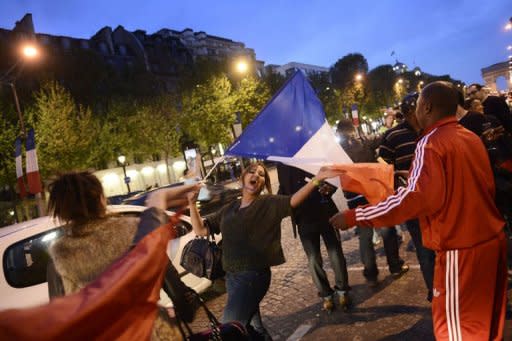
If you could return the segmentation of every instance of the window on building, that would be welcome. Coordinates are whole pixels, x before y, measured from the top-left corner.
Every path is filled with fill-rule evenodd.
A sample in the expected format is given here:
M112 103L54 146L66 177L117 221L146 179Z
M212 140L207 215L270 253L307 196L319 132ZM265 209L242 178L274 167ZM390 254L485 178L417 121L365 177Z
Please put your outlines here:
M119 54L122 56L126 56L127 54L127 50L125 45L120 45L118 46Z
M69 39L67 38L62 38L61 43L63 48L67 50L70 49L71 45L71 43Z

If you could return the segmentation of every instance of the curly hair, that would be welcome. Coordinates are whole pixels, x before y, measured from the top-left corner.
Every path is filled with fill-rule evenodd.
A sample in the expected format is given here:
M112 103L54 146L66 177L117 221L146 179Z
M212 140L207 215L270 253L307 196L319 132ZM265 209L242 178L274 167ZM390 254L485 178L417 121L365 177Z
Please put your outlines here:
M106 207L104 203L104 194L102 185L96 176L86 170L85 172L70 172L61 175L49 185L49 198L48 209L52 216L60 219L67 223L72 223L78 225L83 224L90 220L104 217L106 214Z

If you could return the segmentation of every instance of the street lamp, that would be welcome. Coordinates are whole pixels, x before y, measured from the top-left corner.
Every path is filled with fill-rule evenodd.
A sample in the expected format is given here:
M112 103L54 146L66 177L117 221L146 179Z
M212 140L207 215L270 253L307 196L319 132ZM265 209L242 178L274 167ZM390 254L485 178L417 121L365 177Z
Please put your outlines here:
M241 59L236 62L235 67L236 71L241 74L246 74L249 68L248 62L242 59Z
M123 155L119 155L117 159L117 160L122 167L124 175L124 181L127 187L128 193L128 194L131 193L130 185L129 184L131 179L127 176L126 169L126 157Z
M357 73L355 76L355 80L358 82L362 81L363 79L363 75L361 73Z
M18 59L8 71L0 78L0 82L10 86L13 94L16 110L18 115L18 119L20 124L20 134L22 140L27 136L25 128L23 116L15 84L16 79L17 75L15 71L18 66L26 60L33 60L39 56L39 52L36 46L32 44L28 43L22 46L20 51L22 58ZM36 193L35 197L39 216L45 216L45 206L43 202L41 193ZM37 157L36 160L37 163Z

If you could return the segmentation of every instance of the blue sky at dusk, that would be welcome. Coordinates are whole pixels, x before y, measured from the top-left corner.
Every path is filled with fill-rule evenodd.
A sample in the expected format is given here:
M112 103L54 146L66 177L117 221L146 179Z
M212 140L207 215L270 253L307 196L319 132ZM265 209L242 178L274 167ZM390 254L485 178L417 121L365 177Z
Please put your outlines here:
M360 52L367 58L370 69L382 64L393 64L396 58L411 67L420 66L424 71L434 74L447 74L466 82L482 82L480 71L482 67L507 60L507 45L512 45L512 31L505 32L503 27L512 15L512 0L506 0L392 1L328 1L324 0L312 1L299 0L295 1L276 0L272 1L183 1L147 0L141 1L93 0L85 1L63 0L17 0L3 1L0 13L0 27L10 29L26 13L32 13L36 32L84 38L89 38L102 27L122 25L129 30L142 29L151 34L162 28L181 30L187 28L243 42L246 46L254 49L258 58L268 64L282 64L293 61L331 67L340 57L352 52Z

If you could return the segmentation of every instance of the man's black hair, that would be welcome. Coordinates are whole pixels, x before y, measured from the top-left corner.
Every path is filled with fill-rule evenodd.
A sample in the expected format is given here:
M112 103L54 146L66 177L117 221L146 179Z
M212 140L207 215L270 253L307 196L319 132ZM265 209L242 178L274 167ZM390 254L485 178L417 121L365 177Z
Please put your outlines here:
M480 90L484 87L481 84L477 83L472 83L472 84L468 86L468 89L472 87L476 87L477 90Z

